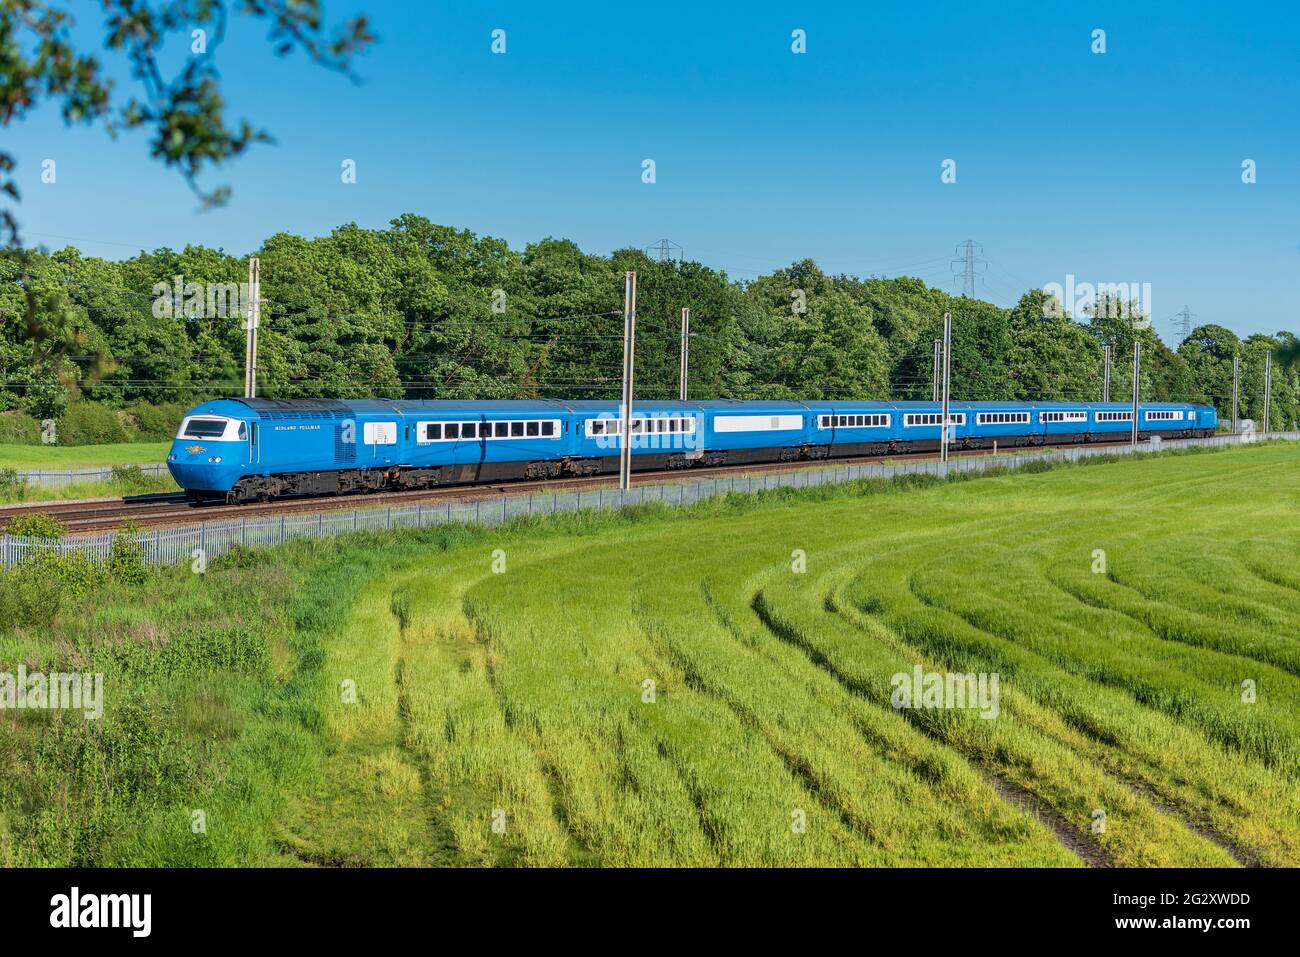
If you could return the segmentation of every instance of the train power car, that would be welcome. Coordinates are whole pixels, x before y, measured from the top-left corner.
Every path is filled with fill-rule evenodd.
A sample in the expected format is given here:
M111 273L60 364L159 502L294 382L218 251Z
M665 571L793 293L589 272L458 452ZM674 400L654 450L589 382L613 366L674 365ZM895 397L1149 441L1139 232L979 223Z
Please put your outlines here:
M276 399L220 399L196 406L183 419L167 460L173 477L192 499L240 502L277 497L615 473L622 439L619 404L611 401L515 400L511 401ZM631 425L633 469L669 469L929 451L941 445L941 405L922 401L870 402L713 400L696 402L635 402ZM1123 403L951 402L949 440L954 450L1116 441L1131 434L1133 408ZM1185 438L1210 436L1218 429L1213 407L1184 403L1140 403L1139 437Z

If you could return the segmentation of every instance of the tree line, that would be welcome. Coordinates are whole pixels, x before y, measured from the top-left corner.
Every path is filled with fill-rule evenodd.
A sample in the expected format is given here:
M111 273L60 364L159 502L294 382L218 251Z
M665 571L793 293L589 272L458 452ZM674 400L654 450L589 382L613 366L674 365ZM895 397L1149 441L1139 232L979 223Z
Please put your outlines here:
M952 396L961 400L1100 400L1105 346L1114 356L1111 397L1129 400L1133 341L1142 342L1142 398L1208 402L1231 416L1233 359L1240 359L1240 414L1262 426L1265 358L1271 353L1294 354L1298 339L1289 332L1240 338L1220 325L1202 325L1171 349L1130 304L1101 299L1083 316L1066 316L1043 290L1028 290L1011 309L929 287L919 279L827 275L809 259L746 282L697 262L659 261L634 248L593 256L567 240L547 238L515 251L504 242L406 213L381 230L347 224L318 239L278 233L260 247L259 394L270 397L513 398L616 399L621 383L623 273L638 271L636 396L648 399L677 397L681 308L691 308L690 398L913 399L930 397L934 339L941 335L943 313L953 314ZM15 410L39 418L58 418L73 401L110 407L183 405L242 392L245 331L237 294L248 274L248 259L198 245L178 251L162 247L119 262L84 256L73 247L0 259L0 412ZM1291 428L1300 416L1300 373L1289 363L1274 364L1270 428Z

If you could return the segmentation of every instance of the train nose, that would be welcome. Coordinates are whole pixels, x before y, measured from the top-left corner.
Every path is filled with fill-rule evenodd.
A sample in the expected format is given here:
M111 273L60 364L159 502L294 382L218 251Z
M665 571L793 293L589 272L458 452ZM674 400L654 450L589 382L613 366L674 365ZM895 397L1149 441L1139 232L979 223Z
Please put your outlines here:
M183 488L189 490L220 490L225 470L221 468L226 451L213 444L175 442L167 458L167 465L174 480Z

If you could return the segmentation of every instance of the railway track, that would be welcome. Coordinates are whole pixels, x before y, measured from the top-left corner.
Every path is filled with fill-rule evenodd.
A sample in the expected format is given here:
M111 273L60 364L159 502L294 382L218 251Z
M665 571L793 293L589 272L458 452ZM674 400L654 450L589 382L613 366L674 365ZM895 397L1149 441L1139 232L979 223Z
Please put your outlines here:
M604 475L581 478L524 480L476 485L461 485L419 490L373 492L231 505L190 503L182 493L145 495L119 499L103 499L63 502L59 501L0 505L0 531L4 531L13 518L38 513L57 517L69 531L88 532L113 530L131 522L142 527L161 527L253 515L297 513L427 502L465 502L536 493L617 487L617 476ZM898 461L917 462L938 460L937 452L899 456L860 456L799 462L765 463L680 470L658 470L634 473L634 483L673 481L692 482L724 475L773 474L848 465L885 464ZM953 451L952 457L990 457L989 450ZM1123 446L1126 441L1088 446L1092 448ZM1022 447L1007 453L1031 450Z

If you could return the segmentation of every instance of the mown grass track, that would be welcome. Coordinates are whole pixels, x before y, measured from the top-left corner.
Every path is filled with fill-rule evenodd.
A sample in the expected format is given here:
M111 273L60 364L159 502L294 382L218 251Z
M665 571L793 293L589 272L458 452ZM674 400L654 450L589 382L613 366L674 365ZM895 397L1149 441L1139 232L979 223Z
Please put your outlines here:
M115 858L166 863L752 865L1297 866L1300 858L1300 573L1296 569L1300 449L1272 446L1022 474L914 488L784 491L675 513L652 508L627 516L578 516L494 530L426 533L283 552L305 591L284 606L282 630L268 633L269 662L212 705L236 714L242 731L210 759L219 772L159 804L157 827L176 829ZM891 708L890 676L919 664L927 670L999 673L1000 715L990 721L971 711ZM186 832L179 807L211 807L226 825L199 842ZM175 585L179 601L196 588L226 588L230 568ZM8 812L10 849L33 841ZM357 704L340 700L347 682L357 688ZM1094 572L1095 550L1105 550L1106 572ZM791 568L796 549L806 555L806 572ZM655 681L655 702L643 700L646 679ZM1249 680L1259 699L1242 701Z

